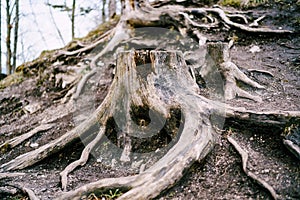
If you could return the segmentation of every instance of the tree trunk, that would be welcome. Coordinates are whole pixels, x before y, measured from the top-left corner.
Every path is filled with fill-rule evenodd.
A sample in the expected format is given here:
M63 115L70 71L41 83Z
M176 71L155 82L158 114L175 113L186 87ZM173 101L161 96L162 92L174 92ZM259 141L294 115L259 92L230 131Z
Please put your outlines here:
M111 19L115 16L116 12L116 0L109 0L109 18Z
M7 50L6 63L6 72L8 75L12 73L12 68L11 59L12 55L11 48L11 31L12 27L11 20L10 5L10 1L8 0L6 0L6 24L7 28L6 45Z
M76 0L73 0L72 9L71 19L71 23L72 27L71 26L72 34L72 39L76 38L75 37L75 14L76 4Z
M102 0L102 23L106 21L106 17L105 10L106 0Z
M15 3L16 8L15 9L15 17L14 34L14 41L13 48L12 69L12 73L14 72L16 68L17 52L18 37L19 21L19 0L16 0Z
M1 32L2 28L2 0L0 3L0 74L2 74L2 30Z

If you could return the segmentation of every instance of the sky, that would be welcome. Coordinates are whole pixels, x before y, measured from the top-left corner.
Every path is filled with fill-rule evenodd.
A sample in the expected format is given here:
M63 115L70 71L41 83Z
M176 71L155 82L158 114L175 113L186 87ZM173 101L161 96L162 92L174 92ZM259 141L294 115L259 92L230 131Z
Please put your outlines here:
M58 9L54 9L46 5L47 3L54 4L62 4L66 3L67 7L72 7L72 0L20 0L20 22L18 50L19 52L17 64L18 66L24 62L32 60L40 55L43 50L49 50L63 47L69 42L71 41L71 21L69 15L72 13L62 12ZM77 5L75 23L75 37L82 37L84 36L102 22L101 15L101 1L97 0L76 0ZM5 72L6 52L5 39L6 35L5 22L5 0L1 0L2 12L1 20L2 26L1 27L2 36L1 40L2 44L2 72ZM90 7L96 9L85 15L80 15L80 7L86 8ZM63 39L59 38L58 28L61 33Z

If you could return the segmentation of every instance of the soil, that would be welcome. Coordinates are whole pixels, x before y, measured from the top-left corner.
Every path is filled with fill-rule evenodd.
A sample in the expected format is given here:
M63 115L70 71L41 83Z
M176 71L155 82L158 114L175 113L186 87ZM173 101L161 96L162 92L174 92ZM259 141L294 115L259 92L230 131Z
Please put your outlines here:
M282 142L284 127L280 126L276 127L265 124L249 124L245 122L228 119L220 131L219 139L213 151L201 163L196 163L186 171L184 178L171 188L160 195L157 199L272 199L269 193L245 174L242 169L241 158L232 145L227 141L226 136L230 133L249 154L248 169L269 183L283 199L300 199L300 161L286 149ZM237 98L228 102L231 106L238 106L257 111L286 110L299 111L300 81L300 5L294 1L270 1L265 5L246 10L250 17L258 17L264 14L268 16L261 23L272 28L281 27L285 29L295 30L296 34L284 35L265 35L244 33L237 30L226 30L226 27L203 33L211 41L226 41L234 35L238 39L231 50L232 61L252 79L265 86L266 89L258 90L242 85L246 90L263 98L263 102L256 102L247 99ZM67 93L69 85L65 86L58 80L58 74L70 75L77 78L79 73L87 73L83 69L88 69L89 60L98 52L95 50L90 53L76 57L75 64L59 61L47 68L37 76L24 77L23 81L0 90L0 144L7 140L31 130L39 124L41 120L51 118L62 104L62 99ZM54 128L39 133L12 149L1 149L0 165L18 156L35 148L33 144L42 145L62 135L86 118L92 110L102 102L106 95L113 77L113 54L97 64L101 66L96 74L88 83L77 104L77 110L54 120ZM70 163L79 158L85 144L84 140L79 140L72 145L31 167L17 171L27 173L23 176L0 180L0 199L27 199L26 195L10 186L16 184L32 189L38 197L44 200L53 198L61 193L59 173ZM92 155L87 164L77 169L69 175L68 190L74 189L86 183L109 177L117 177L131 175L137 172L129 167L112 166L111 159L105 158L105 152L101 158ZM272 75L255 71L250 72L245 69L252 69L265 70L272 73ZM250 53L250 49L255 46L259 47L259 52ZM159 44L163 46L168 37L160 39ZM14 191L12 195L3 190ZM172 46L170 42L164 46ZM91 195L88 199L94 199Z

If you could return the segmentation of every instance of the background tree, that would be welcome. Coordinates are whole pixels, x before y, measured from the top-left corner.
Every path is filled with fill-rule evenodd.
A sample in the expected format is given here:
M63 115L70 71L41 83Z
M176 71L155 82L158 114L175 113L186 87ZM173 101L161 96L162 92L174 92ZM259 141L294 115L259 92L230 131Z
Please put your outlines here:
M76 4L76 0L73 0L72 7L71 22L72 39L76 38L75 37L75 16Z
M2 1L0 1L0 75L2 72Z
M13 72L14 72L17 66L16 67L17 59L18 47L18 43L19 39L18 41L19 35L18 37L19 27L20 16L19 18L20 15L19 10L19 0L15 0L15 13L14 18L15 16L14 22L15 20L14 25L14 32L13 49L13 53L12 64Z
M16 66L18 37L19 21L19 0L15 0L14 2L9 1L11 0L6 0L6 27L7 31L6 38L6 47L7 51L6 60L6 73L8 74L12 74L15 70ZM14 31L12 36L12 30ZM13 42L13 47L12 44L12 40Z

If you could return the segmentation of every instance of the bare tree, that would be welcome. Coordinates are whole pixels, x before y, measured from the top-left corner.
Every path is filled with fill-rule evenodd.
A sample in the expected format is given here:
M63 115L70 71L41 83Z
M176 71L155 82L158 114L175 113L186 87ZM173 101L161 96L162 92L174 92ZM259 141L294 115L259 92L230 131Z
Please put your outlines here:
M14 19L15 17L14 22L14 38L13 49L12 66L12 71L14 72L16 68L17 55L18 39L19 22L19 14L20 16L19 9L19 0L15 0L15 12Z
M108 7L109 11L109 17L110 19L114 17L116 14L116 0L109 0L109 9Z
M2 0L0 3L0 75L2 72Z
M106 13L105 8L106 4L106 0L102 0L102 22L105 22L106 20Z
M7 51L6 60L6 72L7 74L11 74L12 72L12 68L11 59L12 55L11 44L11 30L13 26L12 27L11 20L11 5L9 0L6 0L6 26L7 30L6 41L6 47Z
M72 28L71 26L72 34L72 39L74 39L75 35L75 14L76 4L76 0L73 0L72 7L71 22L71 24Z

